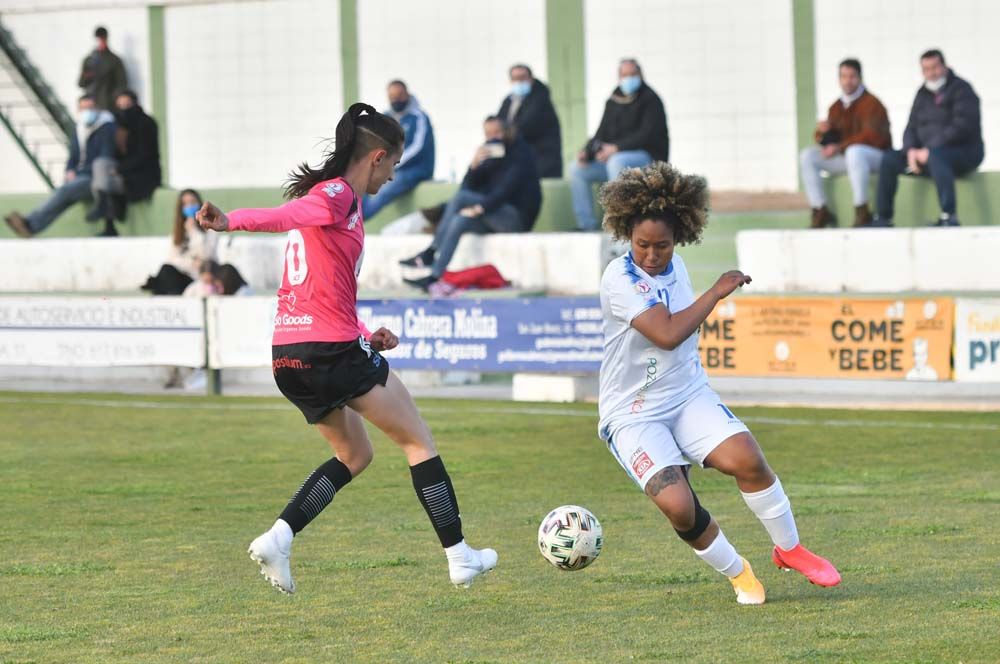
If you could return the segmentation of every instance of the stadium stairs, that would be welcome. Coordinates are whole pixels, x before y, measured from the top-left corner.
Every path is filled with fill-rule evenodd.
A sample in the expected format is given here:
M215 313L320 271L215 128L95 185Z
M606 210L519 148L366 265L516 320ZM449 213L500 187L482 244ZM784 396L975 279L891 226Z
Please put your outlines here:
M16 143L45 183L50 188L61 179L68 154L68 144L75 124L70 114L9 31L0 23L0 122Z

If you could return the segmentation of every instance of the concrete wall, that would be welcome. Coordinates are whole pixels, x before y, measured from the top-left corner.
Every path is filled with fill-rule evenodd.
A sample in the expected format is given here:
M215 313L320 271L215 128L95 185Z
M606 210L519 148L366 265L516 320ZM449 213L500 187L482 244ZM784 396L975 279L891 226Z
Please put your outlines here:
M843 0L839 2L815 2L816 86L817 108L821 116L840 93L837 81L837 64L846 57L858 57L862 62L866 83L871 91L881 99L888 109L895 147L899 147L915 93L922 84L918 55L931 48L938 48L944 52L949 66L973 85L981 99L984 135L987 150L982 170L1000 170L1000 124L996 121L1000 113L1000 42L996 38L996 29L1000 22L1000 3L975 0L952 0L947 3L930 3L911 0Z
M671 140L671 161L681 169L705 174L715 189L794 190L796 186L795 90L791 3L787 0L758 0L754 2L626 0L586 0L585 19L587 71L587 115L590 134L596 130L607 98L617 83L617 63L625 56L639 59L648 83L666 104Z
M508 68L519 61L528 64L539 79L547 79L545 3L540 0L511 0L502 3L470 2L466 0L442 0L431 3L408 0L364 0L358 3L358 19L361 98L379 108L387 107L386 84L395 77L404 80L430 115L437 145L435 177L443 180L462 179L475 148L483 141L482 120L488 115L496 112L509 87Z

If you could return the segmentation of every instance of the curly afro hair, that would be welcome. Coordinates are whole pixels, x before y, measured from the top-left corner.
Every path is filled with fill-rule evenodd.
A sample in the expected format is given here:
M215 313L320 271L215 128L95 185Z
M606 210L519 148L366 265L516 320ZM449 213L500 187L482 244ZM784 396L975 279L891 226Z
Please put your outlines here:
M660 161L643 168L629 168L622 171L618 178L603 185L600 194L600 201L605 211L603 226L615 239L628 241L636 224L644 220L651 219L664 221L672 228L675 242L680 245L699 243L707 221L708 205L708 192L706 179L700 176L682 174L668 163Z

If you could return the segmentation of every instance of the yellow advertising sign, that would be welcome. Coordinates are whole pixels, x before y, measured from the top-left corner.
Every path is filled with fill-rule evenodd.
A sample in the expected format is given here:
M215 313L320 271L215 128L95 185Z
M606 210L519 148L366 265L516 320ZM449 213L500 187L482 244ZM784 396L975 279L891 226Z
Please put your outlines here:
M702 362L710 375L751 376L835 377L861 379L948 380L951 376L951 356L954 304L950 298L873 299L740 297L720 303L702 326L699 347Z

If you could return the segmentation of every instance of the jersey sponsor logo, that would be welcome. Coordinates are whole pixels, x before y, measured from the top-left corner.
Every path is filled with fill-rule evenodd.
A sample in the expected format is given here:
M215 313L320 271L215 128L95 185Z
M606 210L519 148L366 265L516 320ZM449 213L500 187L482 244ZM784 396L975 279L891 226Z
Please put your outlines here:
M309 326L313 324L314 320L312 316L308 314L305 314L298 316L287 314L279 314L275 318L274 323L276 327Z
M650 470L653 466L653 462L647 453L640 447L632 455L630 460L632 468L637 478L641 480L644 474Z
M323 190L330 198L334 198L338 194L344 192L344 185L338 182L331 182L324 187Z
M650 293L651 289L650 285L644 281L639 281L635 283L635 288L638 293L643 294Z
M272 370L275 375L280 369L289 368L287 369L302 370L312 368L310 364L305 363L300 359L287 356L281 356L272 360Z
M353 230L356 226L360 220L360 212L356 212L349 217L348 230Z
M281 299L287 307L289 311L294 311L296 301L296 297L294 293L289 293L281 297Z
M646 395L651 384L656 381L657 371L657 360L654 356L647 359L646 373L645 374L644 383L637 393L636 398L633 402L631 408L631 413L636 414L642 411L646 400Z

